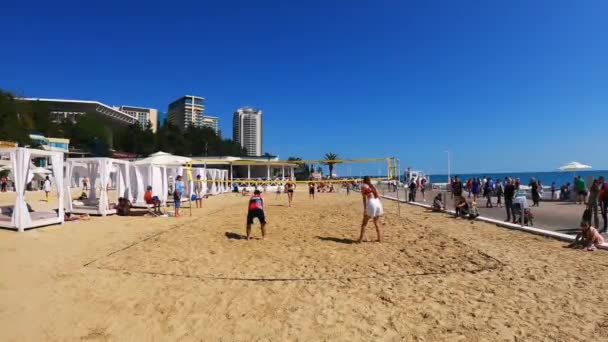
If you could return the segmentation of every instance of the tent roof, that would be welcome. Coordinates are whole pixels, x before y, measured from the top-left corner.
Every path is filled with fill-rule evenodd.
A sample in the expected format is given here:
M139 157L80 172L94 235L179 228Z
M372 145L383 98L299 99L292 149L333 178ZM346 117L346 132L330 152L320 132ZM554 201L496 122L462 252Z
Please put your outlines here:
M134 162L135 165L155 165L174 166L178 166L183 165L190 162L191 158L187 157L177 156L161 151L155 153L144 159L139 160Z

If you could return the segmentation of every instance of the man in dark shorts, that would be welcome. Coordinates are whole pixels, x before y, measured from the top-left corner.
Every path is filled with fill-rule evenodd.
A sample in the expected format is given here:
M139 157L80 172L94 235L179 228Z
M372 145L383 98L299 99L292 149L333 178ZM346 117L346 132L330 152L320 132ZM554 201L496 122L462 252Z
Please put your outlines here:
M251 240L251 226L253 223L255 218L257 218L261 224L262 238L263 240L267 234L265 229L266 223L264 209L264 202L261 196L261 192L259 190L255 190L254 195L250 198L248 208L247 223L246 228L247 240Z
M457 218L459 216L460 208L458 208L458 203L459 205L462 195L463 189L463 185L461 181L460 180L459 176L456 176L454 181L452 185L452 192L454 200L456 215Z

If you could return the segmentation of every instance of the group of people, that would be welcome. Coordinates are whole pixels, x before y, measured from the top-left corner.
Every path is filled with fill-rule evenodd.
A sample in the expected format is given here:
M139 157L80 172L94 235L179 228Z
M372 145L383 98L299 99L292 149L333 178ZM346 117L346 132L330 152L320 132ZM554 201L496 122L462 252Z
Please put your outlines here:
M416 179L411 179L408 183L407 187L409 191L408 192L408 202L415 202L416 200L417 193L419 190L422 196L424 202L425 200L426 202L425 195L425 194L427 186L427 181L425 178L419 179L421 178L414 178Z
M472 211L472 216L479 216L476 206L476 201L480 193L480 189L483 189L483 195L487 198L486 207L491 208L493 207L491 196L497 195L497 204L499 207L503 206L502 200L504 197L504 206L506 210L506 222L521 223L533 217L530 210L514 202L517 195L517 191L522 182L517 179L513 179L507 176L503 186L502 179L497 179L495 183L488 176L483 183L481 179L469 179L465 185L461 182L458 175L450 182L451 193L454 200L457 218L463 216L461 213L462 209L466 209L466 215L470 217L469 212ZM465 188L469 193L469 199L473 194L473 199L470 203L465 199L464 194ZM533 178L529 184L539 184ZM539 200L537 197L535 202L536 206ZM541 197L538 193L536 196ZM535 195L533 194L533 200Z
M383 214L383 209L377 189L372 183L370 176L365 176L362 183L359 187L362 195L363 211L363 220L361 224L361 228L359 237L356 241L359 243L367 240L366 231L366 227L371 219L376 229L378 242L382 242L383 237L380 218ZM265 210L265 204L262 195L262 191L256 189L249 200L246 222L246 240L252 239L251 232L256 217L260 223L262 235L262 239L266 239L266 226L267 224ZM290 207L293 199L293 192L296 186L295 182L290 180L284 185L289 197ZM309 196L314 196L315 184L309 181ZM350 192L350 187L346 187L348 188Z

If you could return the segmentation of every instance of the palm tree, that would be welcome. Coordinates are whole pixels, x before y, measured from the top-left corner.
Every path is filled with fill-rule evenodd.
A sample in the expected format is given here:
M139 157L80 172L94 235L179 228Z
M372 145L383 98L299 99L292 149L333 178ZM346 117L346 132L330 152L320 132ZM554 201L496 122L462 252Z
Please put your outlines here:
M326 153L324 157L325 162L324 163L328 165L329 171L329 177L332 178L333 176L333 172L334 164L338 163L337 161L339 158L337 154L333 153Z

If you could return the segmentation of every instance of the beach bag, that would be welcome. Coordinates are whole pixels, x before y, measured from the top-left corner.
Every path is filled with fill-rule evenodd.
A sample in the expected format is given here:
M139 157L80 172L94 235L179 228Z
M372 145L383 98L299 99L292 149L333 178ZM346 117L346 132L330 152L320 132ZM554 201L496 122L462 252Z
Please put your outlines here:
M174 190L173 195L174 201L180 201L180 199L181 199L178 191L176 190L178 189Z

